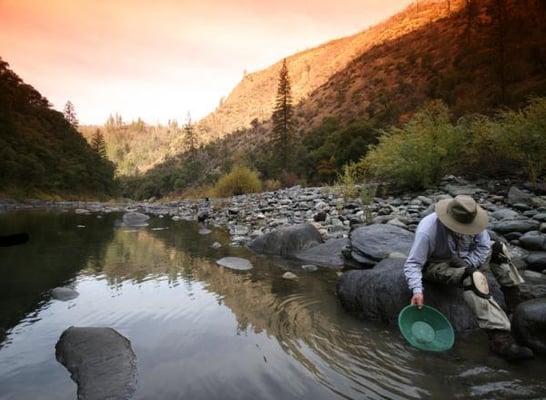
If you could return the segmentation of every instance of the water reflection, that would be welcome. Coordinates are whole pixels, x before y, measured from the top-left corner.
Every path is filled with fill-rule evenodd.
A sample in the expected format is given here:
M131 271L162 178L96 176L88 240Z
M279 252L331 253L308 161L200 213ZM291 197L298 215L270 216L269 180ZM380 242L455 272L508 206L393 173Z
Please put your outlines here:
M208 235L198 235L198 224L178 223L152 218L148 227L139 229L113 228L117 216L106 217L95 226L91 215L78 222L95 231L94 236L84 230L74 232L74 216L56 215L67 223L58 227L63 236L43 239L50 240L50 247L42 246L42 253L18 254L20 263L40 264L39 257L51 258L55 266L64 265L66 247L88 247L92 249L71 250L78 259L69 264L75 268L61 278L41 283L41 291L72 279L81 295L66 307L42 300L50 310L36 309L36 318L41 319L33 332L23 331L12 335L17 343L0 353L0 387L5 372L5 387L15 388L20 380L29 377L28 369L30 362L19 361L19 367L10 366L24 347L38 353L37 346L46 349L68 325L90 326L97 325L114 327L131 340L138 358L141 377L135 398L240 398L461 398L514 398L537 397L546 390L546 385L532 371L542 367L541 360L516 368L488 355L485 343L473 337L459 339L453 352L441 355L419 353L407 347L396 331L354 320L339 307L335 298L336 273L331 271L308 273L298 270L299 279L293 282L282 279L283 268L292 267L278 261L254 256L243 249L227 247L229 239L224 232L215 229ZM248 257L256 267L249 271L235 271L219 267L214 261L225 256ZM62 371L47 363L49 371L55 371L56 385L67 393L71 393L62 382ZM215 240L225 246L216 250L210 247ZM49 398L63 398L59 389ZM26 310L25 323L33 318Z

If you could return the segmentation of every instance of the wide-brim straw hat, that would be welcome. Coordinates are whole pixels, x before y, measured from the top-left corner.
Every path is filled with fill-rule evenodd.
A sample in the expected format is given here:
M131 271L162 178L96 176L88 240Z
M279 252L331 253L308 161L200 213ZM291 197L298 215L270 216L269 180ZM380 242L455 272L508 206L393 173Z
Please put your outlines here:
M486 211L476 203L472 197L464 195L460 195L452 199L444 199L436 203L435 207L435 211L441 223L454 232L467 235L475 235L485 230L488 224L488 216Z

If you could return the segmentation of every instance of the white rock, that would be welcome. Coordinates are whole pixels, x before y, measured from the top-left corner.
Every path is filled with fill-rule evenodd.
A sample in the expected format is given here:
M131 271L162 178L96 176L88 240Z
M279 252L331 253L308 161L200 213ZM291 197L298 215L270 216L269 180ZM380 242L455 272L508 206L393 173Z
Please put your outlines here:
M283 279L292 280L294 280L298 279L298 276L295 274L291 272L287 271L282 276Z

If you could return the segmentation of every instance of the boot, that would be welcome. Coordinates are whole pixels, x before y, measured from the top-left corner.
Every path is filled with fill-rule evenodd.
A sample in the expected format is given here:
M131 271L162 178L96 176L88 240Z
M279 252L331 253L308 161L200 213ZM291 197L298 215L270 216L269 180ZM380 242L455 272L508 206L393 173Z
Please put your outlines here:
M525 301L521 294L520 290L518 286L512 286L508 287L506 286L502 286L501 289L504 295L506 305L509 313L513 313L515 308L522 302Z
M509 331L497 330L487 330L489 341L490 350L508 361L517 361L531 359L534 357L533 351L527 347L523 346L517 344Z

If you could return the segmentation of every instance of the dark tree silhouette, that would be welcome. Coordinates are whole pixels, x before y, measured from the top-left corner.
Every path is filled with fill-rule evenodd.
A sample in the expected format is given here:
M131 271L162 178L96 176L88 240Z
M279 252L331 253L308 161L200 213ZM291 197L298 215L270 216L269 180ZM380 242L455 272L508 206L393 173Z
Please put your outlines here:
M279 77L277 94L274 111L272 115L273 131L273 142L278 152L281 168L286 171L288 167L289 155L291 144L293 125L292 116L293 118L293 109L291 93L291 88L286 59L284 59L280 70Z
M77 129L79 125L79 124L73 103L69 100L70 101L67 101L64 107L63 112L65 118L73 127Z
M106 146L106 145L103 134L101 133L100 129L97 129L91 140L91 148L104 159L107 159Z

